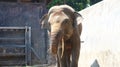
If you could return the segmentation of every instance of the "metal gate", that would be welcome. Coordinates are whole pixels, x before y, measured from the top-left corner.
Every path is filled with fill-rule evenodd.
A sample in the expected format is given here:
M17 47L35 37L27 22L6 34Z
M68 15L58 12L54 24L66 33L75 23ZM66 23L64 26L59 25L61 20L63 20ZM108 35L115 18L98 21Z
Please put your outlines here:
M31 44L31 27L0 27L0 65L4 66L5 65L31 65L31 48L30 50Z
M24 52L28 52L24 54L26 55L18 56L21 58L19 59L16 56L17 59L16 60L18 64L19 65L23 65L18 63L23 62L18 60L25 59L23 60L25 61L24 63L28 65L44 64L47 63L47 43L48 43L47 39L47 35L46 30L41 29L40 26L39 21L42 16L47 12L47 10L44 4L34 4L26 3L28 4L20 3L4 3L0 2L0 27L3 28L1 27L6 27L7 29L2 30L1 29L0 36L6 36L10 35L10 37L14 36L12 37L19 36L24 38L16 39L16 40L13 38L7 38L10 39L7 43L6 41L5 44L10 44L8 43L13 41L16 45L17 44L16 42L20 43L16 46L12 45L9 46L9 49L7 48L7 51L11 50L15 51L16 50L19 52L23 50L23 54ZM26 41L24 39L25 36L24 35L28 34L30 30L29 31L29 27L31 27L31 47L30 46L30 45L27 47L23 47L22 45L22 48L20 44L23 44L25 45L23 46L27 45L23 43L25 43ZM28 49L30 51L31 55L28 57L25 56L27 55L25 54L30 53L25 50L26 49ZM14 55L14 57L8 56L11 57L6 59L11 60L12 60L16 57ZM0 60L4 59L3 60L7 58L4 57L0 57ZM3 47L2 42L0 42L0 43L2 46L1 50ZM27 39L27 42L30 42L29 41L29 39ZM10 29L10 27L13 28L15 29ZM28 31L28 33L24 33L27 31ZM23 28L24 29L19 29L19 28ZM5 49L7 46L4 46ZM2 61L1 61L0 61L1 63L2 65ZM13 63L9 64L9 65L13 65L11 64ZM12 52L12 53L13 54L15 52ZM1 51L4 52L4 50ZM7 35L4 34L6 33ZM27 48L29 47L31 48ZM16 55L18 55L17 53ZM21 47L18 47L19 46Z

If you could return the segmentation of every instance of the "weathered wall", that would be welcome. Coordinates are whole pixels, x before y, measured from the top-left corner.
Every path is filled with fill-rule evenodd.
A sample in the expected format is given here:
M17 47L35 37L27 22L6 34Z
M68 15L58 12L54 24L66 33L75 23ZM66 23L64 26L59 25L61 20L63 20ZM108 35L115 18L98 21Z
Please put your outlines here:
M44 5L45 4L39 4L41 3L37 4L28 3L24 4L26 3L6 3L0 2L0 26L3 27L8 27L12 26L19 27L30 26L32 30L32 46L36 52L39 57L40 57L39 59L35 56L33 52L32 53L32 63L34 64L38 62L42 63L46 63L47 60L46 59L47 49L46 34L45 30L41 29L40 26L39 21L40 19L47 11Z
M83 23L83 29L81 37L81 40L85 42L83 43L82 44L81 51L81 55L79 61L79 67L120 67L120 36L120 5L120 0L104 0L100 2L81 11L80 12L82 15L84 19L82 23Z

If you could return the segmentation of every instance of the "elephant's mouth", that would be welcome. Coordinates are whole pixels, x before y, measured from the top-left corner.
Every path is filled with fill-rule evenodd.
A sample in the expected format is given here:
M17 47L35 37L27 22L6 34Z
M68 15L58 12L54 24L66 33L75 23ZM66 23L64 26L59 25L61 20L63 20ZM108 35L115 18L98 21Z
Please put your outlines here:
M56 55L58 50L58 48L62 48L62 53L64 50L64 42L70 38L71 36L71 34L67 34L61 35L63 34L57 34L59 35L53 34L55 35L51 35L51 39L50 42L51 40L50 47L52 54Z
M65 36L64 34L64 39L65 41L69 39L71 36L72 35L67 34Z
M64 50L64 37L61 37L57 43L55 44L51 44L52 46L51 47L53 56L54 55L58 54L57 53L59 48L62 49L61 52L61 58L63 56Z

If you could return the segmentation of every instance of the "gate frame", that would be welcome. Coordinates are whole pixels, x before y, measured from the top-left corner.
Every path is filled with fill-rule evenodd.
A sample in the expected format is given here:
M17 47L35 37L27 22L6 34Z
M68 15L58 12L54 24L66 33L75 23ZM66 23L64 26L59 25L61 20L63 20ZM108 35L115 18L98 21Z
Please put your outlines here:
M12 48L17 47L19 48L24 47L25 49L25 65L31 65L31 47L30 49L31 45L31 27L26 26L24 27L0 27L0 30L8 30L21 29L25 29L25 34L24 32L25 38L24 39L25 43L24 46L12 45L11 47L14 47ZM10 47L9 45L5 46L6 45L0 45L0 47ZM1 41L3 39L1 38L0 38Z

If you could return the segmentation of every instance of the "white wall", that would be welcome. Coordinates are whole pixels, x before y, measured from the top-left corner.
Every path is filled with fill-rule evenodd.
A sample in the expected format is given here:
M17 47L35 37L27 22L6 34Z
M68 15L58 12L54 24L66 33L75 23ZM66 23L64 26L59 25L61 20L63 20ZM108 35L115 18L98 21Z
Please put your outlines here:
M81 11L80 12L82 15L84 19L82 23L83 25L83 29L81 37L81 40L85 42L83 44L82 42L81 51L81 55L79 61L79 67L100 67L98 66L102 67L120 67L120 0L106 0L102 1L96 4ZM98 63L99 65L99 66L93 64L95 64Z

